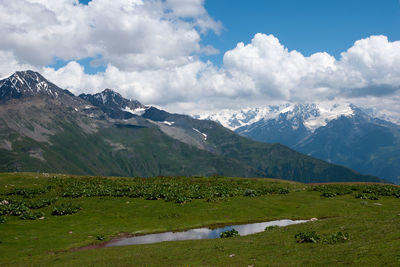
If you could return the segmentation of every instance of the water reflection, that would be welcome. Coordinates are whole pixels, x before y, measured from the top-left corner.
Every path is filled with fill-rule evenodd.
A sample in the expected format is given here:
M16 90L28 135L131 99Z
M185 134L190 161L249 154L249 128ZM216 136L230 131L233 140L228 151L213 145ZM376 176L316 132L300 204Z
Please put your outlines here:
M192 229L187 231L181 232L169 232L132 237L123 238L111 241L105 245L106 247L119 246L154 243L166 241L186 240L205 239L219 238L221 233L225 231L233 229L233 228L237 230L241 236L252 234L264 231L265 227L270 226L284 226L308 222L310 220L279 220L267 222L256 223L237 225L228 226L220 228L215 229L203 228Z

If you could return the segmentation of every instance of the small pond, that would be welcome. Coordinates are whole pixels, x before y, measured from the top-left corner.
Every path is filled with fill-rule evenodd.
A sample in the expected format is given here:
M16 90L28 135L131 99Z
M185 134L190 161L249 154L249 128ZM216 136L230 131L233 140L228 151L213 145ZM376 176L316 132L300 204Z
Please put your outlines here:
M233 229L237 230L241 236L248 235L264 231L267 226L286 226L294 224L298 224L307 222L310 220L291 220L286 219L280 220L266 222L235 225L227 226L219 228L214 229L204 228L198 228L180 232L169 232L161 233L130 237L120 238L111 241L106 243L104 247L122 246L129 245L154 243L166 241L188 240L205 239L211 239L220 237L220 233Z

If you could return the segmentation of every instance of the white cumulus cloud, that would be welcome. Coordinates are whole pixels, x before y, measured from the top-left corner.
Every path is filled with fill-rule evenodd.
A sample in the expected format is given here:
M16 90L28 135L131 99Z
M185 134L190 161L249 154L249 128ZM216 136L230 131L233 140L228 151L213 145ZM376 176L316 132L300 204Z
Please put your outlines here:
M203 1L167 1L155 0L151 1L131 0L93 0L87 5L82 5L74 0L14 0L10 1L4 0L0 6L0 34L6 38L0 38L0 50L11 52L22 62L38 66L48 65L56 58L67 60L73 60L100 55L109 63L123 70L157 69L186 64L191 56L200 53L205 49L212 52L212 47L204 47L200 45L201 33L210 30L218 32L222 25L209 17L203 6Z
M97 92L107 88L115 89L126 97L137 99L146 104L154 104L176 112L194 112L227 108L241 108L280 102L310 102L336 99L350 101L356 104L373 107L376 113L383 112L400 115L400 92L400 41L389 41L386 36L378 35L358 40L337 58L323 51L306 57L298 51L286 48L275 36L259 33L247 44L241 42L224 54L222 66L218 67L207 61L201 60L199 56L219 53L211 44L203 44L202 37L210 31L220 33L222 24L210 17L204 6L204 0L94 0L83 6L76 0L2 0L0 7L0 78L17 70L32 69L42 72L48 79L76 94ZM78 60L89 57L97 58L94 63L106 64L105 71L88 75ZM57 69L46 67L58 58L70 62L64 67Z
M325 52L312 54L309 58L294 50L290 51L282 45L276 37L259 33L255 35L250 44L240 43L233 49L224 54L224 69L234 77L241 75L252 81L256 88L256 93L267 101L275 100L290 101L312 101L344 97L348 98L372 96L391 96L397 93L400 88L400 41L391 42L384 36L372 36L355 42L353 46L341 54L341 58L337 59ZM245 89L239 89L238 94Z

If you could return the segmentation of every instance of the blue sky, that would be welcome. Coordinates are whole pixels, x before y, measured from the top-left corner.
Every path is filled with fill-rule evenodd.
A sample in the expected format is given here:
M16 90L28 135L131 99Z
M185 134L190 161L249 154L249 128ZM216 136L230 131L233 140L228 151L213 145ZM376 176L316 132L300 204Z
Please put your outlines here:
M247 1L237 0L205 0L205 8L212 18L222 23L223 29L219 35L211 31L202 37L202 44L211 45L219 50L220 54L209 56L202 56L202 60L211 60L216 66L221 66L224 53L232 49L240 42L249 43L256 33L274 34L289 50L296 50L307 56L317 52L327 52L338 59L340 58L340 53L345 51L352 46L355 41L373 35L386 35L391 41L400 39L400 0L394 0L278 0L251 0ZM85 71L91 74L105 70L105 65L94 67L89 64L93 58L86 58L78 62L85 66ZM58 59L52 66L58 68L64 66L66 62ZM83 4L87 4L90 0L78 0Z
M325 51L338 58L341 52L346 51L357 40L373 35L385 35L391 40L400 40L400 2L396 0L283 0L276 1L260 0L241 1L237 0L205 0L205 8L213 18L222 22L225 29L220 36L212 34L204 38L204 42L211 44L222 52L231 49L239 42L248 43L256 33L274 34L289 50L296 50L307 56L316 52ZM216 57L219 61L221 57Z

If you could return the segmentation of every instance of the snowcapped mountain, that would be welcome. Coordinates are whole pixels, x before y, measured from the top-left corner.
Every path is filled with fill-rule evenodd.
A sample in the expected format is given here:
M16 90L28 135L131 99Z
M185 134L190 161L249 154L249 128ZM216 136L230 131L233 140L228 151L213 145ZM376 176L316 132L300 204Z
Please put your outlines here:
M18 100L31 102L35 98L39 101L50 101L57 105L62 105L63 107L67 107L75 112L79 112L91 117L97 117L102 115L100 110L96 107L91 105L86 101L77 97L69 91L61 88L46 79L40 74L30 70L25 71L18 71L0 81L0 103L5 103L14 100L14 101Z
M0 81L0 99L5 100L13 98L19 98L28 96L32 96L40 94L45 94L57 98L59 94L62 90L53 84L49 82L42 76L38 73L28 70L30 71L17 72L8 77L7 77Z
M49 98L60 102L71 107L79 107L83 105L83 101L76 99L74 95L67 90L59 88L59 87L45 79L43 76L36 72L30 70L26 71L22 71L16 72L10 76L0 80L0 101L4 102L13 99L22 99L34 97L39 96L45 96Z
M111 118L116 119L128 119L133 117L136 115L141 115L146 111L147 107L143 105L138 101L124 98L118 93L110 89L106 89L101 92L94 94L83 94L79 95L80 98L85 100L89 102L94 106L98 107Z
M326 102L315 104L285 104L260 108L246 109L238 111L225 111L215 114L197 116L201 118L214 120L231 129L242 136L246 136L254 140L270 143L280 143L288 146L302 153L334 163L344 165L363 173L370 173L396 183L400 183L400 126L382 118L386 118L381 113L377 119L373 110L359 108L349 103L339 103Z
M312 132L316 129L327 124L331 120L335 119L341 116L351 116L353 113L352 104L348 103L341 104L329 102L316 104L291 104L287 103L278 105L273 105L264 107L250 108L239 110L225 110L215 113L206 113L199 115L194 115L195 118L212 120L220 123L225 127L235 131L241 127L253 125L255 123L265 122L272 120L277 121L286 120L290 120L293 128L295 129L299 127L303 124L306 129Z

